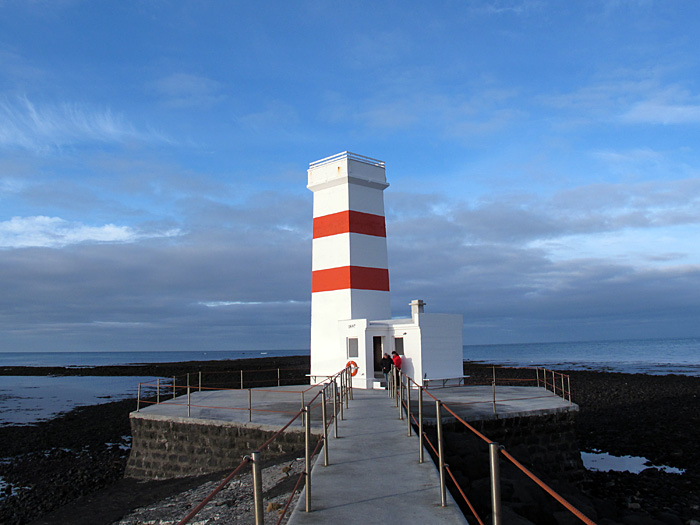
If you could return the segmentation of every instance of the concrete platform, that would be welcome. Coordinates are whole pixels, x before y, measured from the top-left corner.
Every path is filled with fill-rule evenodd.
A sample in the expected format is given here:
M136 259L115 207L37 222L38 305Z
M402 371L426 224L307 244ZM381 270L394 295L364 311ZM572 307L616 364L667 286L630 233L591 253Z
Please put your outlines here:
M244 427L275 431L286 424L293 416L321 390L322 386L300 385L250 389L250 399L248 389L238 390L214 390L192 391L190 395L188 416L187 395L181 395L173 399L162 396L160 404L149 404L141 408L138 412L132 413L131 417L161 419L167 419L176 421L219 422L235 423ZM318 404L312 411L312 428L317 432L321 426L321 408ZM332 405L329 401L328 407L329 415L332 411ZM249 412L249 399L253 410ZM300 417L296 425L302 426Z
M450 407L458 416L468 422L523 417L541 416L565 412L578 411L578 406L543 388L539 387L507 386L497 386L495 392L495 409L494 405L494 394L491 386L469 386L438 388L430 388L428 392ZM424 425L435 425L435 400L425 393L423 399L424 411ZM411 409L417 414L418 408L417 390L412 390L411 395ZM442 415L443 422L449 422L455 418L445 411Z
M192 391L190 398L190 408L188 417L187 396L181 395L174 399L161 396L161 404L150 404L140 409L136 417L150 417L207 421L224 421L238 423L247 427L275 430L287 423L301 407L320 391L321 386L299 385L252 389L250 395L253 411L249 412L249 390L216 390ZM462 387L430 388L428 393L448 404L463 420L472 421L537 416L578 410L578 406L541 387L496 386L495 413L493 403L493 391L491 386L460 386ZM424 397L424 422L428 425L435 425L435 401L426 393ZM312 412L312 427L317 430L320 426L321 412L317 405ZM411 406L416 415L418 408L418 391L412 390ZM449 422L453 417L444 412L443 421ZM386 390L371 390L385 396ZM355 393L367 391L354 388ZM329 414L333 406L329 403Z
M426 451L426 462L419 464L418 436L408 437L406 421L398 420L398 409L385 390L364 390L354 389L354 398L339 425L339 438L329 437L329 466L324 467L321 453L312 469L311 512L305 512L305 492L301 495L298 506L293 512L288 523L292 525L340 523L349 524L425 523L436 524L466 524L466 519L448 493L448 507L440 507L439 472Z

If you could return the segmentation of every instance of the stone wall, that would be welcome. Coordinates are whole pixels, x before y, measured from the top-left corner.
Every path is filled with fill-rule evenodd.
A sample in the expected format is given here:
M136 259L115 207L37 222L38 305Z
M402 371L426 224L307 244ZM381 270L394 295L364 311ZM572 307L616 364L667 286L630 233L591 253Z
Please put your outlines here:
M130 418L132 434L132 446L126 470L125 476L138 479L165 479L210 473L235 468L245 455L256 449L276 432L272 429L248 424L181 418L169 418L154 416L146 417L135 412ZM304 439L303 430L299 427L282 433L263 453L263 460L298 450L303 455Z
M582 462L574 430L576 411L569 411L536 416L495 419L469 422L473 427L490 439L504 446L509 453L546 483L587 515L596 515L589 500L580 494L580 484L585 478L585 469ZM490 515L490 475L487 443L459 423L443 424L445 438L446 462L482 518ZM500 463L501 493L504 510L511 517L505 522L522 523L552 524L559 523L551 517L561 514L563 510L559 504L501 455ZM459 498L455 497L467 516L472 514ZM572 516L565 510L560 517L567 523ZM434 436L434 428L429 430Z
M538 475L574 482L580 481L585 471L581 458L575 431L576 411L568 411L536 416L493 419L470 422L472 426L487 437L503 446L517 459L526 466L535 470ZM447 425L446 442L457 446L455 451L460 449L459 443L464 440L465 436L472 433L461 424Z

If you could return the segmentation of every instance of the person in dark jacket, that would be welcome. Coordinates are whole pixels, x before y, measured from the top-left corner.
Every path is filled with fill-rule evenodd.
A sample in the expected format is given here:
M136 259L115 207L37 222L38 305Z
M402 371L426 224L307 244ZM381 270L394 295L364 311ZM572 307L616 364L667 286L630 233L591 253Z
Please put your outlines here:
M393 364L392 360L387 353L384 353L381 362L382 371L385 379L385 385L386 383L385 389L388 389L388 376L391 372L391 368Z

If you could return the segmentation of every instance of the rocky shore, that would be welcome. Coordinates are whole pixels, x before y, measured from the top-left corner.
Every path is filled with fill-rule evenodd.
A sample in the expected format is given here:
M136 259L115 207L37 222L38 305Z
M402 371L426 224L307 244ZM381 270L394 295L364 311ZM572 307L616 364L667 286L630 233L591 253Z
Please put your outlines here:
M0 524L52 524L65 523L98 525L117 523L172 523L189 503L187 493L196 499L203 485L221 479L223 475L154 482L140 482L123 478L129 443L130 429L128 415L135 407L135 399L79 408L46 422L28 426L5 426L0 429L1 456L0 475L9 485L0 504ZM599 523L693 525L700 520L700 440L696 439L700 425L700 378L581 371L570 373L574 400L581 407L576 426L577 438L582 451L602 451L617 455L643 456L656 465L666 465L686 470L683 475L669 474L650 468L638 474L608 472L587 472L576 489L591 502ZM238 386L241 368L247 372L246 381L277 381L277 368L292 369L283 381L305 381L308 370L308 357L278 358L160 364L82 369L52 369L43 373L81 375L129 375L171 377L200 370L219 381L221 386ZM475 377L489 378L493 370L487 366L465 363L465 372ZM240 514L245 506L245 497L230 492L227 501L237 500L242 506L236 510L234 504L221 504L218 509L229 508ZM499 377L524 377L532 371L500 368ZM1 375L38 374L38 370L3 369ZM172 510L173 516L155 517L159 508ZM274 489L275 495L291 488L285 485ZM559 523L553 518L542 523ZM293 463L294 457L282 460Z

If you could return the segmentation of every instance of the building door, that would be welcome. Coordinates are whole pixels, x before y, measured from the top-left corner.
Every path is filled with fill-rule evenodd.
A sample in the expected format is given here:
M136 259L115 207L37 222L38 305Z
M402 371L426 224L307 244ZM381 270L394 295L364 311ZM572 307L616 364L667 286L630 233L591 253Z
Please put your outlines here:
M373 336L373 345L374 367L374 371L381 371L381 362L383 353L382 350L383 349L382 340L383 338L380 336Z

